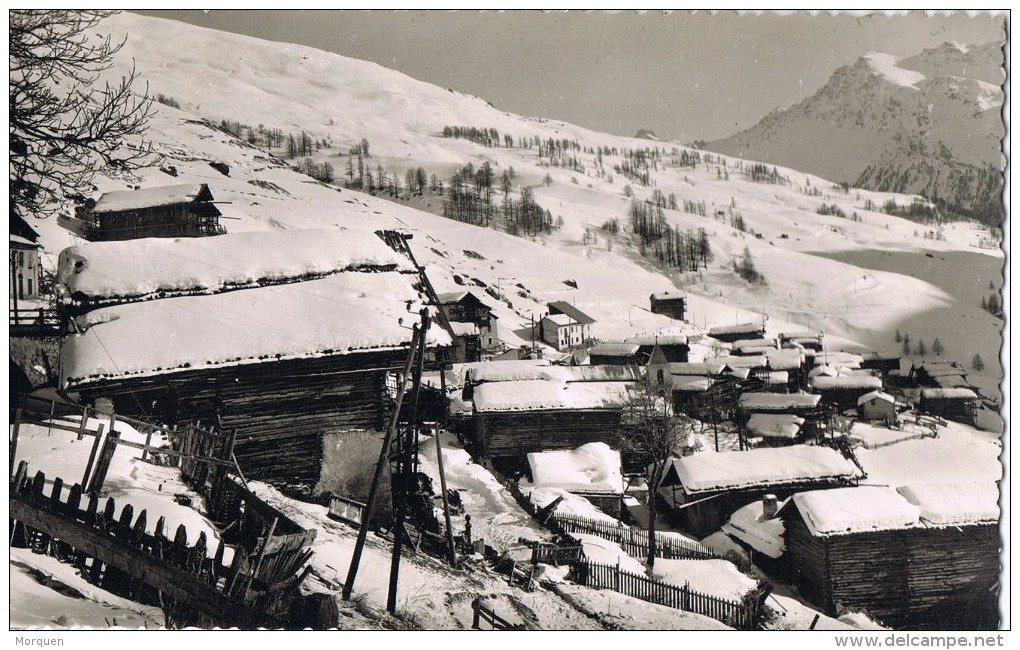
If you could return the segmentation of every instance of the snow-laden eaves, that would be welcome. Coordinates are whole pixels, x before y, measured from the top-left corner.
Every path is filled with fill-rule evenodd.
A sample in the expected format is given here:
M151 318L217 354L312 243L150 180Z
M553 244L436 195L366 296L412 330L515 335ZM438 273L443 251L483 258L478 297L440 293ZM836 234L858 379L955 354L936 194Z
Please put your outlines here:
M571 383L540 380L523 380L480 384L474 391L474 405L477 412L588 409L618 409L628 402L632 393L637 387L637 382L577 382Z
M265 232L249 232L197 238L150 238L119 241L85 243L65 250L59 255L59 278L69 292L94 301L113 300L138 300L178 293L214 293L228 288L247 287L291 281L357 269L415 271L409 260L391 249L373 232L346 230L292 230Z
M84 382L135 375L149 375L222 365L238 365L264 361L350 353L355 351L395 349L408 346L423 302L406 274L394 273L343 273L311 281L209 295L191 296L114 306L93 311L78 319L85 332L66 337L61 346L62 383L66 388ZM450 337L439 327L429 328L429 345L451 345Z
M796 438L805 422L804 418L790 414L779 414L753 413L747 424L748 430L753 434L767 437L792 439Z
M861 486L826 490L818 490L794 494L793 499L810 533L816 537L862 533L917 527L920 523L921 508L909 502L893 488L882 486Z
M538 488L558 488L577 493L586 494L598 493L619 494L623 492L623 482L620 452L611 448L603 442L587 443L571 451L550 451L529 453L527 457L531 472L532 482L522 482L521 489Z
M738 400L738 407L745 410L756 411L770 411L792 409L808 409L817 407L821 399L820 395L815 394L797 393L784 394L774 393L743 393Z
M868 375L842 375L833 377L821 375L811 379L811 386L818 390L862 389L869 389L880 390L882 386L881 378Z
M936 484L911 485L899 487L898 492L907 500L920 508L922 520L934 526L955 526L998 522L1000 515L1000 509L998 504L999 492L997 484L993 482L976 483Z
M673 470L687 494L695 494L704 492L788 484L831 479L847 479L860 478L862 474L859 468L836 451L827 447L795 445L781 448L762 448L739 452L703 453L673 460Z

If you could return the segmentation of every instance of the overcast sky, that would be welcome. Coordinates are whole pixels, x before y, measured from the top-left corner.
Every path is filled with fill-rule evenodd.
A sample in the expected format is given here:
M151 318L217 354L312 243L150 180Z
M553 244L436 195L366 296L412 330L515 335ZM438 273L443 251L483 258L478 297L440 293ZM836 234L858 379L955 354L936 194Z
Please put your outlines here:
M297 43L377 63L425 81L481 97L501 109L523 115L559 119L614 134L632 136L641 128L652 129L659 137L684 141L722 138L752 125L773 108L793 105L822 86L838 66L850 64L870 49L905 57L947 41L974 44L1004 40L1005 17L985 14L969 17L962 14L927 16L919 12L896 15L747 15L674 12L620 13L591 12L365 11L279 11L192 10L139 12L277 41Z

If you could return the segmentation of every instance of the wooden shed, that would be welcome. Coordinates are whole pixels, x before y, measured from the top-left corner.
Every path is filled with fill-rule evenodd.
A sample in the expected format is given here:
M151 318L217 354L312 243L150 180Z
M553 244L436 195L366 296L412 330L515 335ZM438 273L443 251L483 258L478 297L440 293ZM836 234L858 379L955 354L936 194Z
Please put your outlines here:
M661 335L644 335L627 338L626 343L639 345L638 357L640 366L648 363L654 349L658 347L669 363L687 362L689 357L689 341L687 335L677 334L665 334Z
M471 451L476 455L492 459L524 459L528 453L555 450L570 450L590 442L617 443L623 407L630 399L631 392L639 389L639 382L571 382L540 380L521 380L484 383L474 388L473 434L470 441Z
M590 365L619 365L626 366L638 364L638 356L639 346L631 343L599 343L588 349L589 361Z
M881 378L869 375L859 374L844 374L833 377L824 375L817 376L811 379L810 384L812 389L820 393L823 402L834 405L840 409L847 409L856 408L859 397L877 390L882 390L883 386Z
M784 560L803 592L833 616L841 606L864 610L886 625L902 629L995 629L999 623L996 602L999 571L998 492L995 483L909 486L905 487L864 486L798 493L780 512L785 530Z
M765 327L763 323L744 323L731 326L720 326L711 328L707 335L717 340L730 343L741 340L760 339L764 338L765 334Z
M769 494L784 498L802 490L850 485L863 476L863 472L851 461L832 448L821 446L794 445L786 447L753 449L746 451L702 453L675 459L667 472L661 493L668 503L674 523L690 533L703 537L719 529L736 510Z
M651 294L650 299L650 310L652 313L664 315L676 320L686 320L687 297L686 293L675 291L663 291Z
M223 234L226 230L218 223L221 213L214 203L214 199L207 184L177 185L104 193L91 209L84 213L93 224L92 239L103 240L120 240L150 237L192 237Z
M974 423L978 406L978 396L973 390L966 388L928 388L921 390L919 408L921 412L969 424Z
M895 398L879 389L865 394L858 398L857 405L857 411L859 419L868 421L879 420L889 423L895 422L896 417Z
M926 362L911 366L910 375L918 386L937 388L966 388L970 386L965 368L959 363L951 361Z

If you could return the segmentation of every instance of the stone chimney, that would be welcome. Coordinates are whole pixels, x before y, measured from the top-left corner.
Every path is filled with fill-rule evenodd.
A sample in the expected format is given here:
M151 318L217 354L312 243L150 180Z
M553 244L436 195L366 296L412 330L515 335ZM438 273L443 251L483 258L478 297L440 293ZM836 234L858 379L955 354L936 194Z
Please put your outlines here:
M778 508L777 497L773 494L765 494L762 498L762 519L767 520L771 519L776 515Z

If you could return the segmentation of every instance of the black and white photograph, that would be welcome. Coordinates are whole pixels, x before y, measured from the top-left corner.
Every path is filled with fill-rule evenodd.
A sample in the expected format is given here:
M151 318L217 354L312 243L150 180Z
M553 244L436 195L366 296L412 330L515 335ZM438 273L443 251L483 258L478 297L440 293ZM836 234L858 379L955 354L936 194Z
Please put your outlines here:
M10 9L9 645L196 643L175 630L284 631L326 643L315 631L685 631L695 636L647 638L723 642L724 631L744 631L766 647L955 645L1002 647L1011 627L1009 500L1009 11L363 10L164 10ZM421 635L425 644L479 643L479 638Z

